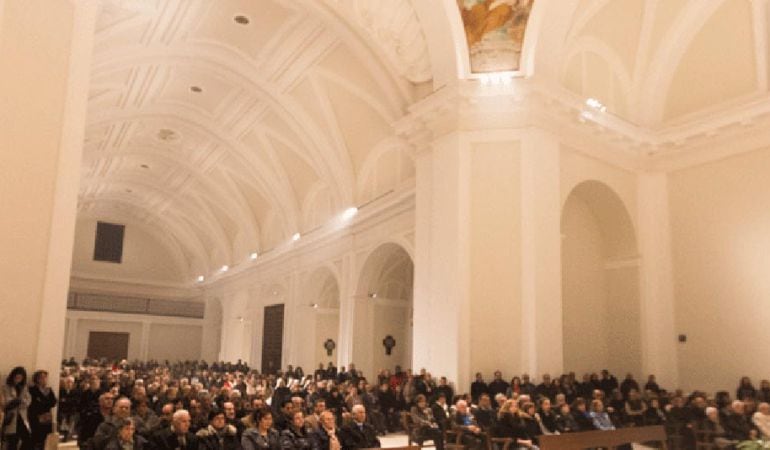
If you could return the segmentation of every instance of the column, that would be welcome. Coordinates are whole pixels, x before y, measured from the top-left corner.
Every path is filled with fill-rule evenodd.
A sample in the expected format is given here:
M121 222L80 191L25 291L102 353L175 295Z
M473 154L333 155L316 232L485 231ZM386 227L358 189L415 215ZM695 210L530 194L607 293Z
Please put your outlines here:
M0 287L0 307L5 312L0 319L0 341L11 344L0 346L0 371L5 372L14 365L25 365L28 370L43 369L58 374L62 357L67 294L69 283L84 128L97 3L93 1L4 0L0 6L0 139L0 202L3 206L3 219L0 223L0 270L4 281Z
M149 352L150 332L151 324L149 320L142 320L142 328L140 338L140 354L139 358L144 361L147 361L149 358Z
M656 374L659 384L669 386L679 386L674 309L674 292L672 274L673 269L671 243L667 177L666 173L644 173L639 175L638 192L638 232L641 261L640 279L642 340L642 367L645 374Z
M340 304L339 335L336 343L337 365L339 367L343 365L347 366L352 361L353 355L353 346L355 302L355 256L352 250L343 255L339 289L340 293Z
M558 140L549 133L533 128L527 132L522 142L521 155L521 240L522 364L522 370L535 377L546 373L557 374L563 371L562 307L561 302L561 208L559 150Z
M414 300L413 367L418 368L424 367L436 374L445 375L456 383L459 391L465 390L470 381L469 317L470 313L469 294L470 275L469 252L469 233L470 153L464 150L458 132L451 132L435 140L429 149L421 151L417 156L415 277Z

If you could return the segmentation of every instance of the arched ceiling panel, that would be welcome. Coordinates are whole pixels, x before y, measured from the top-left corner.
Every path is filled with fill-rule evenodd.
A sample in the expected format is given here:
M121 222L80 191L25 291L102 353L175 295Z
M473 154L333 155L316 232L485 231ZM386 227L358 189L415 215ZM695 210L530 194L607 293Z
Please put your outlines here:
M747 0L730 0L724 2L701 28L678 63L677 69L669 87L663 118L669 120L756 92L758 88L756 75L755 46L751 25L752 19L751 1ZM746 26L735 26L743 23Z
M613 49L623 63L626 72L633 72L636 59L636 53L638 47L645 0L624 0L622 1L606 1L602 8L591 19L580 32L579 36L589 36L604 42Z
M323 189L324 207L313 213L314 221L331 206L347 205L354 198L357 176L355 169L382 137L393 134L389 125L402 117L418 90L413 84L430 80L426 41L410 0L305 1L287 2L276 0L148 0L144 1L104 0L98 19L82 174L81 211L115 211L162 227L180 243L180 252L196 261L189 270L211 269L242 260L241 250L277 245L308 222L305 202Z
M325 81L324 85L328 100L332 107L336 116L336 123L341 132L351 159L357 172L362 168L366 157L376 146L380 142L391 135L391 128L389 123L372 107L349 90L333 81Z

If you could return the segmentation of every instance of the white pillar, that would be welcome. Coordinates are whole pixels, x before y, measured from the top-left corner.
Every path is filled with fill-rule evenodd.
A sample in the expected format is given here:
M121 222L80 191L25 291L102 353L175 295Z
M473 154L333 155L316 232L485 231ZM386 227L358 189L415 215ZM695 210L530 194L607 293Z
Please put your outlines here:
M642 259L640 272L642 344L642 367L645 375L656 374L660 384L674 388L679 384L674 308L673 270L668 197L667 177L666 173L644 173L639 175L638 192L638 225L639 246Z
M413 357L413 368L426 367L434 373L445 375L462 389L468 385L470 377L469 320L470 309L469 294L470 275L469 236L470 154L464 147L456 131L434 140L430 149L423 150L417 156L415 277L414 300L414 324L413 345L416 350ZM441 324L440 340L436 338L437 324Z
M353 251L349 251L343 256L339 289L340 293L340 305L339 334L336 342L337 362L337 366L347 365L352 361L353 355L354 315L356 289L355 282L355 255Z
M562 373L563 367L562 313L561 296L561 242L560 221L561 205L560 188L559 143L555 137L539 129L531 129L525 134L521 149L521 205L522 319L522 370L534 375Z
M152 326L149 320L143 320L140 338L140 353L139 358L144 361L147 361L149 358L149 347L151 327Z
M5 280L0 287L0 307L6 312L0 319L0 341L14 344L0 346L0 372L16 365L24 365L29 370L44 369L53 374L59 373L63 347L66 307L76 215L78 189L97 1L4 0L0 5L0 121L0 202L3 206L3 219L0 223L0 270Z

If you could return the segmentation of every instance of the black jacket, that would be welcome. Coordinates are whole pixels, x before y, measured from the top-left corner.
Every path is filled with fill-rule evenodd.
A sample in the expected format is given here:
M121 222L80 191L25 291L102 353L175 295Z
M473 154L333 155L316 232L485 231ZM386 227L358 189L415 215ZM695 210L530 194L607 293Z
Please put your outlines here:
M360 424L360 425L354 422L342 428L341 433L341 442L344 449L348 450L366 448L380 448L381 444L377 436L376 431L373 426L366 423Z
M291 426L280 434L280 446L282 450L316 450L316 443L311 432L307 428L297 429L293 426Z
M184 436L185 445L180 445L179 439L172 429L170 427L159 430L151 436L149 445L152 450L198 450L198 440L194 434L188 431Z
M198 450L239 450L241 447L237 434L238 434L236 427L232 425L225 425L223 432L218 434L216 430L210 425L201 429L195 434L198 441Z

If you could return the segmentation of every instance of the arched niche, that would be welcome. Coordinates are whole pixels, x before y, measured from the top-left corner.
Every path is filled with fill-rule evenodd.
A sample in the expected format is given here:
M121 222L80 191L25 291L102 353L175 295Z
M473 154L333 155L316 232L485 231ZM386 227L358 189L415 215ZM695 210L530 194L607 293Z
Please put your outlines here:
M339 348L340 312L340 293L339 284L335 275L328 267L322 267L312 273L305 287L305 297L309 302L309 306L312 313L313 336L312 340L313 358L313 367L318 367L319 363L325 366L332 361L336 366ZM335 343L334 347L329 355L323 344L330 339ZM306 372L310 373L309 368L305 368Z
M388 369L392 371L395 366L411 367L412 353L412 326L414 265L411 257L404 247L394 243L385 243L374 249L367 257L360 273L354 307L353 362L357 364L357 368L364 371L364 376L373 377L380 369ZM390 335L396 344L388 355L383 342Z
M561 219L562 247L562 297L564 369L578 373L593 372L606 368L615 373L641 373L641 328L638 254L636 234L631 219L622 200L610 187L599 181L589 180L578 184L570 193L563 207Z

